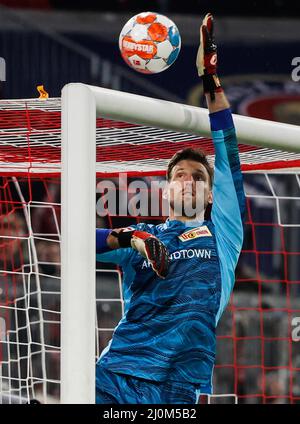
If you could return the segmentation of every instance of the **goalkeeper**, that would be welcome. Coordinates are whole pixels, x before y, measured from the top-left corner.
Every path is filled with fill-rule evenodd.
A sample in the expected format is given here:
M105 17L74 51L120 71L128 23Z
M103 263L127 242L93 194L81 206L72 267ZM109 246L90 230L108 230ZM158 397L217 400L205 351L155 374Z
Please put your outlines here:
M213 32L213 17L209 14L204 18L200 31L200 45L197 57L197 68L202 81L207 102L216 158L213 172L203 152L192 149L185 149L175 154L168 164L167 177L169 183L178 185L181 189L168 192L170 215L164 224L157 225L139 224L128 228L111 230L97 229L97 261L120 264L123 271L123 292L125 307L125 314L115 329L112 339L101 354L96 367L96 403L189 404L197 403L199 394L212 394L212 377L216 351L216 326L228 302L235 280L235 270L243 242L243 219L245 208L245 200L235 130L229 106L217 75L217 55ZM181 202L190 202L194 205L202 195L203 207L193 216L177 216L174 211ZM204 190L196 191L196 184L200 180Z

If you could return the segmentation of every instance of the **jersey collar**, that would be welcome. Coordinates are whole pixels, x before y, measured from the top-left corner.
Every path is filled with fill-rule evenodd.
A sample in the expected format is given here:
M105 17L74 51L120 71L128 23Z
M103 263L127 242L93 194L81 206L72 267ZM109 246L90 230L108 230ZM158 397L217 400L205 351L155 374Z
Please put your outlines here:
M204 221L200 220L193 220L184 222L177 220L170 220L168 217L165 222L165 224L167 228L178 227L186 228L189 227L197 227L203 225Z

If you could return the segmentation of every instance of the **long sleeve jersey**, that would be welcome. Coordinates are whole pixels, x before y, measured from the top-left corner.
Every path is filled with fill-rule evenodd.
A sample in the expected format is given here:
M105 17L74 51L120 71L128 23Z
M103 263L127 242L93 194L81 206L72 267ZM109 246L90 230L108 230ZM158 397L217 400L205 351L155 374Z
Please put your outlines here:
M153 234L167 246L170 256L170 267L167 279L161 279L155 274L147 260L131 248L114 250L97 255L97 261L115 263L121 265L123 272L123 296L125 307L124 315L115 329L111 340L99 358L100 363L111 371L150 380L159 381L173 380L193 383L200 387L203 393L211 393L212 388L211 384L216 352L216 326L229 300L235 281L235 270L243 242L243 218L245 210L245 199L236 136L230 109L210 115L212 134L215 150L215 156L212 211L210 220L182 222L175 220L168 220L160 225L140 224L130 227Z

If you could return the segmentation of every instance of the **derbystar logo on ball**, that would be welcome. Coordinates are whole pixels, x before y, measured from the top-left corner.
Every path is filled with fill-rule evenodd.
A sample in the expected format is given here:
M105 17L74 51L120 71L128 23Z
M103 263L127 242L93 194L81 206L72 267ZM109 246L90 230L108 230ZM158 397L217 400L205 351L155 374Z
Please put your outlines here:
M123 28L120 34L119 41L119 47L123 58L130 67L141 73L152 74L162 72L171 66L177 58L181 47L181 38L178 29L172 20L162 15L151 12L144 12L135 16L128 21Z

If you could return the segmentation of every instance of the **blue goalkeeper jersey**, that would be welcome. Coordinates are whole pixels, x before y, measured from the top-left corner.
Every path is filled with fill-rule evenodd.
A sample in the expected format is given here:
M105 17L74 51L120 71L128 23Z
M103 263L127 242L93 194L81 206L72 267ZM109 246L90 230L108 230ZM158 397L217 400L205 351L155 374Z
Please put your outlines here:
M156 235L167 247L170 254L170 267L167 279L161 279L155 274L147 260L132 248L115 250L97 255L97 261L115 263L121 265L123 272L123 295L125 307L124 315L114 331L112 339L99 358L101 365L114 372L157 381L175 380L193 383L199 386L203 393L211 393L211 383L216 351L216 325L229 300L235 279L235 270L243 242L243 217L245 209L245 200L239 159L237 142L230 111L227 110L210 115L215 154L213 197L211 220L182 222L175 220L168 220L161 225L139 224L131 227Z

